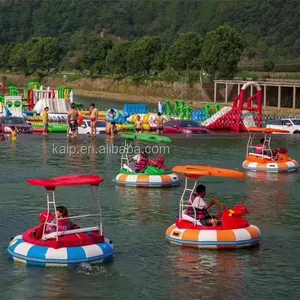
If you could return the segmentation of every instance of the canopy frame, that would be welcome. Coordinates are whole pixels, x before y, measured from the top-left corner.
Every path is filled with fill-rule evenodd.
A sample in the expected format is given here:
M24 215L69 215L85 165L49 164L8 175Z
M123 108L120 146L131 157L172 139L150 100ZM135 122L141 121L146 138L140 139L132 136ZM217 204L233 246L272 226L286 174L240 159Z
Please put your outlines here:
M273 153L271 147L271 134L265 132L264 137L264 142L262 145L262 152L261 156L264 158L268 158L269 159L274 160ZM256 154L256 150L257 146L252 144L256 136L253 132L250 132L249 137L247 144L246 151L246 157L247 157L252 154L255 154L256 156L260 156L260 154Z
M91 230L99 230L100 234L103 235L103 229L102 214L100 202L98 194L98 189L101 182L103 182L103 178L99 176L93 175L81 175L79 176L67 176L54 178L49 180L39 179L32 179L28 180L28 184L35 186L40 186L45 187L47 193L46 197L47 205L47 215L43 227L42 240L46 240L50 238L55 238L57 242L57 240L62 236L74 233L74 230L58 231L59 227L59 221L66 220L93 217L97 217L97 226L91 227L87 227L78 229L77 232L87 232ZM94 208L96 213L90 214L79 215L70 217L61 218L57 218L56 213L57 208L55 191L56 187L69 186L80 186L83 185L90 185L92 197L94 201ZM47 234L46 230L49 225L53 226L55 229L55 231ZM54 210L54 218L49 222L49 217L52 210Z
M185 178L185 182L184 189L179 202L179 212L178 219L180 220L184 219L183 215L185 211L191 204L192 196L195 191L199 181L202 176L213 176L218 177L237 178L241 178L239 179L245 178L245 174L234 170L218 168L206 166L192 165L188 165L184 166L177 166L173 168L174 173L175 172L184 174ZM192 206L194 212L194 216L193 220L190 220L195 226L199 224L198 220L196 218L196 209Z

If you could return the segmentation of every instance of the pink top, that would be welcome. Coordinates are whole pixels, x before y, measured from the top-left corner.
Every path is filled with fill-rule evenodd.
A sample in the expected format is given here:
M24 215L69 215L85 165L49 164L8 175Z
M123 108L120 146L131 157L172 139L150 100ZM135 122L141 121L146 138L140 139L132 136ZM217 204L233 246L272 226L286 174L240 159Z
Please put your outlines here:
M262 154L263 150L263 145L262 144L258 144L256 147L256 154Z

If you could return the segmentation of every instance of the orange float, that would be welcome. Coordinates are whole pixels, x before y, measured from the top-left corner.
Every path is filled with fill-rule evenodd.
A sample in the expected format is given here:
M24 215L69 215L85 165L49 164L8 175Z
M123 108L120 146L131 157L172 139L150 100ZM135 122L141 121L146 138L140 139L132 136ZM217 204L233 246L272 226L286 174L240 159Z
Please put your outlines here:
M191 165L177 166L173 168L173 172L185 174L185 187L179 203L179 214L175 223L170 226L166 231L165 236L168 241L174 244L188 247L212 249L224 249L248 247L259 244L261 237L261 233L258 227L249 223L243 216L250 213L244 205L237 205L231 209L223 209L219 214L219 225L215 226L204 226L196 217L196 210L193 218L187 214L187 209L191 206L190 199L197 186L199 178L203 176L213 176L240 179L246 178L244 174L240 172L232 170L205 166Z
M250 133L248 143L247 142L246 158L242 165L245 170L257 172L258 171L275 173L284 172L293 172L298 170L299 166L298 162L287 155L287 149L283 148L272 150L270 145L271 139L271 134L289 134L289 131L285 130L276 129L270 128L264 128L252 127L247 129ZM264 134L264 141L260 145L254 146L253 141L256 136L255 133L259 133Z

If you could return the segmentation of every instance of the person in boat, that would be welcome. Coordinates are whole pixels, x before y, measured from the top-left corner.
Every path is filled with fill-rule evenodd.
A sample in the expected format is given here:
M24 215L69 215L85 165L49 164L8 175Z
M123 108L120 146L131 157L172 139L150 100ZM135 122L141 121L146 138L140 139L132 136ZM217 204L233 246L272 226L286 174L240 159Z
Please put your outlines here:
M70 219L63 219L69 217L67 208L63 206L57 206L56 209L56 219L53 219L50 224L46 227L46 233L54 232L59 231L63 231L81 228L79 226L71 222ZM58 230L56 227L57 224Z
M199 220L202 225L207 226L214 226L218 225L219 221L208 213L208 209L214 205L216 205L220 207L220 205L217 200L213 199L207 204L204 200L204 198L206 194L206 187L201 184L196 187L196 194L192 195L190 200L189 201L189 205L187 209L187 214L191 217L195 218L195 211L196 213L196 219Z
M269 155L271 154L270 149L269 142L268 144L266 143L264 138L263 137L260 141L260 145L259 143L256 147L256 154L265 155Z
M135 162L135 172L139 173L143 172L148 165L149 163L149 156L146 150L144 150L139 154L138 154L131 158L128 162L129 165L131 161L132 162Z
M156 162L150 161L150 163L149 164L155 167L157 167L165 171L169 170L168 169L166 165L164 163L164 158L161 156L157 158Z
M256 147L256 154L266 155L269 156L273 156L274 159L277 160L279 159L279 154L285 154L288 152L286 148L275 149L271 150L269 143L266 144L265 140L263 137L260 141L260 145L259 143Z

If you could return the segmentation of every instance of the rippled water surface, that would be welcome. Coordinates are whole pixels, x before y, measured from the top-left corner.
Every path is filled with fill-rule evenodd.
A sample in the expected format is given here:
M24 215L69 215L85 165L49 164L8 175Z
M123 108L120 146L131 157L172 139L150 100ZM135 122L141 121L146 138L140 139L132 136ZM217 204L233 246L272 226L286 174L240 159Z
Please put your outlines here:
M0 144L0 195L1 257L0 290L1 299L282 299L286 298L299 299L300 241L300 223L299 208L300 180L299 173L269 176L254 174L241 181L219 178L207 178L203 180L207 186L207 199L216 197L229 207L237 203L244 203L251 212L249 220L261 228L262 240L260 247L233 251L200 251L182 248L166 243L164 237L165 229L175 221L182 187L167 189L141 189L117 187L112 180L118 172L121 156L114 154L79 154L73 155L52 153L55 146L64 146L68 143L78 149L83 146L98 147L106 144L118 146L122 145L122 140L118 137L113 141L101 136L93 145L89 138L82 138L76 142L68 142L64 135L57 134L44 139L41 135L19 136L16 144L6 140ZM49 177L81 173L93 173L103 175L105 181L100 188L101 204L104 211L104 233L113 240L116 250L114 261L110 264L91 266L87 264L76 268L49 268L29 267L10 261L6 249L11 237L20 233L38 223L38 214L47 207L44 189L28 186L25 180L36 177ZM175 137L170 148L170 153L165 156L168 165L173 166L177 164L200 164L239 169L244 158L247 135L212 135L193 138ZM93 206L88 188L79 187L59 189L57 195L59 204L67 206L71 214L87 211ZM300 139L296 136L282 137L274 139L274 146L285 145L288 149L291 156L300 160Z

